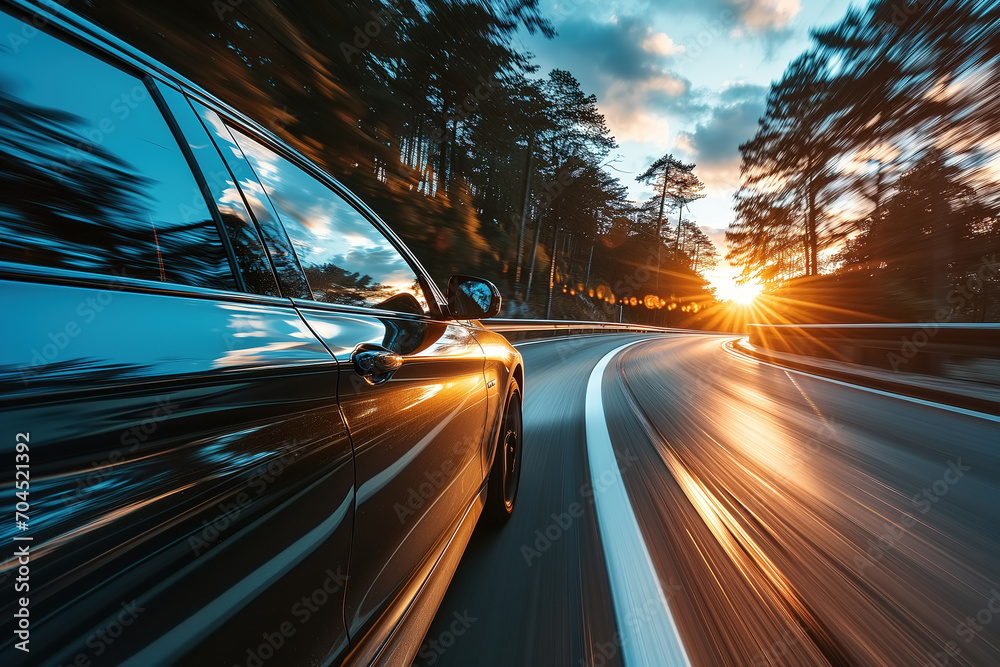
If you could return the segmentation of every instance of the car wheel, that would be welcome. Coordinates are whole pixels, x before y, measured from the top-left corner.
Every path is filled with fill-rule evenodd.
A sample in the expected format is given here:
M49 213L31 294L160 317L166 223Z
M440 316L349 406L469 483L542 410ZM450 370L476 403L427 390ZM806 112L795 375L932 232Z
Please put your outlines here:
M488 521L494 525L499 526L507 522L513 512L518 491L522 456L522 429L521 396L516 380L512 379L513 387L506 407L490 472L486 502L484 513Z

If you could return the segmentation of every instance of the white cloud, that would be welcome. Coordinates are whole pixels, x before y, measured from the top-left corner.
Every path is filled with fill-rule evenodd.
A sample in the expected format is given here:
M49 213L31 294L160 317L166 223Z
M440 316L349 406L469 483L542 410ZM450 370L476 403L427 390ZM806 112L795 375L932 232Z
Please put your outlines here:
M622 81L607 81L599 99L599 105L614 136L621 141L633 140L650 143L658 148L667 148L670 143L670 127L666 116L657 109L657 105L650 104L651 100L681 100L689 94L689 87L687 82L668 73L663 73L644 80L628 82Z
M646 0L642 7L648 12L676 19L677 15L702 17L707 19L728 21L732 19L754 32L759 32L786 28L801 12L801 0L672 0L668 2L661 0Z
M762 31L780 29L786 27L795 17L801 9L799 0L750 0L741 15L742 22L751 30Z
M723 161L703 162L698 164L696 172L705 184L707 192L710 196L719 196L738 189L740 180L741 157L736 157Z
M680 45L676 45L669 36L662 32L654 33L650 29L650 35L642 43L642 48L647 52L666 57L685 52L685 47Z
M681 151L688 154L695 154L697 150L691 134L684 132L679 132L674 145Z
M616 138L625 141L640 141L660 149L667 149L670 144L670 126L667 118L644 109L625 109L617 105L612 105L609 109L607 115L609 126L613 127Z
M673 74L668 72L664 72L643 82L642 87L649 91L653 91L660 92L672 97L678 97L686 95L689 90L689 84L684 80Z

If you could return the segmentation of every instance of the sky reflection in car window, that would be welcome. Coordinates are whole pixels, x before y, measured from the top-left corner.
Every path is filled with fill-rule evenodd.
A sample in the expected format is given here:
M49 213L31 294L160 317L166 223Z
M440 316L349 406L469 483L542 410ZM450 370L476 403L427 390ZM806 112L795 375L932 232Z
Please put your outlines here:
M0 183L5 196L0 201L0 259L13 262L233 290L235 283L218 231L182 151L143 81L42 32L33 38L15 48L0 48ZM0 34L19 32L19 23L0 12Z
M286 228L316 300L341 304L383 308L405 312L427 313L427 306L416 274L400 253L373 225L342 197L305 171L244 134L233 129L234 137L259 178Z

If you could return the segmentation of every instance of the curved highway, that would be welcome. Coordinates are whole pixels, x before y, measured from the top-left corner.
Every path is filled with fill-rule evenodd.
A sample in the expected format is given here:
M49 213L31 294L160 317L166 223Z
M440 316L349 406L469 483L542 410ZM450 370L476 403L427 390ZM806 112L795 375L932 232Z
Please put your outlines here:
M727 349L727 338L707 335L613 335L559 339L518 345L525 359L524 457L518 508L509 524L497 532L478 528L414 664L419 665L615 665L619 664L766 665L1000 665L1000 419L831 381L748 359ZM597 464L600 414L615 454ZM614 461L628 502L611 504L615 475L598 467ZM634 524L639 547L622 539ZM656 652L677 643L681 658ZM655 583L637 584L646 569Z

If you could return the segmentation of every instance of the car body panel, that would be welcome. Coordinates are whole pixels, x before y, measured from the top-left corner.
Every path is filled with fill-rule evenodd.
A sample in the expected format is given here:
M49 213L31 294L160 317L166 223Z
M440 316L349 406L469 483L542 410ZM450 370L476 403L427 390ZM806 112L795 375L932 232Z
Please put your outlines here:
M32 313L30 328L5 317L0 351L1 411L5 425L31 434L31 610L40 621L31 634L37 662L74 660L77 655L123 658L147 645L160 647L159 659L189 651L235 661L248 641L271 628L276 609L287 608L317 587L310 580L328 569L347 574L353 517L353 463L349 440L335 400L338 366L289 304L257 303L68 284L2 281L0 299L4 312ZM341 613L343 580L319 627L330 650L344 650L348 643ZM133 607L152 610L130 620L135 629L112 644L94 634L135 601ZM11 651L14 637L7 635L0 653ZM4 541L13 538L13 524L2 527ZM316 638L304 642L301 651L315 650ZM11 617L13 600L4 598L4 613ZM197 624L191 624L192 609L201 609ZM3 569L10 573L17 563L8 559ZM171 637L167 644L156 644L159 635ZM295 637L286 642L291 655Z
M412 576L396 599L383 610L381 616L370 631L353 644L343 664L353 666L379 666L412 665L419 656L421 645L440 605L484 508L486 491L484 487L454 529L435 546L436 559L430 559Z
M351 580L348 586L345 614L352 637L367 630L380 611L398 595L403 586L427 559L438 557L433 548L443 534L447 536L481 490L483 474L479 456L488 415L483 352L470 331L461 325L390 313L373 314L339 311L295 300L304 319L342 365L339 387L340 405L354 445L357 492L356 510L357 524L353 542ZM377 344L403 357L403 365L384 383L373 385L354 371L350 357L357 344Z
M482 457L484 473L488 475L498 437L506 401L510 395L512 380L517 380L523 399L524 391L523 363L520 353L501 335L484 328L478 322L470 331L484 351L484 370L492 419L488 427L487 435L483 440Z

